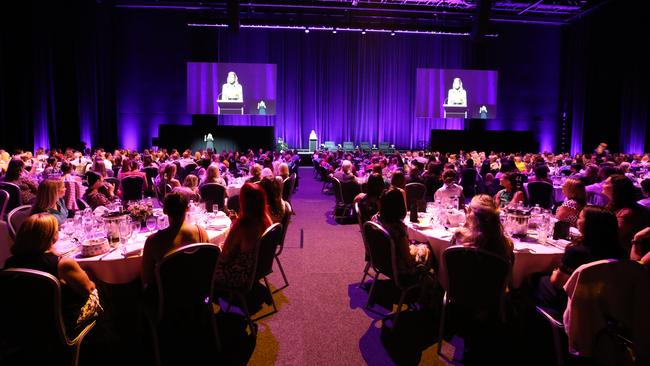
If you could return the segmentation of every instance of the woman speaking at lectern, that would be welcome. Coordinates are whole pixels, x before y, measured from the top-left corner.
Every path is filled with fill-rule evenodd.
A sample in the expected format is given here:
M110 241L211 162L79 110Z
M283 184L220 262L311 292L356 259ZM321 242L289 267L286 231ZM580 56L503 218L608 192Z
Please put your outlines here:
M463 88L462 82L460 78L454 78L453 83L452 89L448 90L448 94L447 105L452 105L467 106L467 99L466 92Z
M238 78L235 72L231 71L228 74L226 83L222 85L221 100L226 101L236 101L243 102L243 94L242 85L238 83Z

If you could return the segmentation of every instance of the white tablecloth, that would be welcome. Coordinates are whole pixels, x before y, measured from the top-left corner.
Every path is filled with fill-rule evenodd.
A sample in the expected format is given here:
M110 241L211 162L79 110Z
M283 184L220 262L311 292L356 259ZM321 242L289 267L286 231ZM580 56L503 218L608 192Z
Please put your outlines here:
M150 233L142 232L137 234L134 240L132 238L127 246L127 252L131 254L125 258L122 254L122 249L119 248L107 254L93 257L82 257L77 249L69 253L89 275L92 279L97 279L103 282L111 284L123 284L131 282L139 278L142 264L142 251L145 241ZM211 243L222 245L228 233L231 221L228 217L224 216L213 220L206 230ZM53 247L60 252L66 251L66 248L70 248L70 243L63 240L58 241Z
M567 240L556 243L557 247L549 244L544 245L537 243L532 236L525 242L515 238L513 241L515 249L515 262L513 267L512 280L512 286L517 289L527 277L536 272L550 272L561 259L564 252L561 248L567 244ZM420 229L416 228L406 219L409 238L420 241L429 243L439 266L437 276L443 288L447 289L448 281L444 261L442 260L444 250L451 246L451 239L453 235L454 229L447 230L443 229ZM549 238L549 242L555 242Z

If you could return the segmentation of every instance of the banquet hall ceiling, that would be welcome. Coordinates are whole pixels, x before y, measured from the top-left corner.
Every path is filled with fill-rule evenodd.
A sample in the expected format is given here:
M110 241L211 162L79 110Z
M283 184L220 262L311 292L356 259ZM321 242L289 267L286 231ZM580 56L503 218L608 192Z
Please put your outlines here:
M192 1L118 0L114 4L119 8L128 8L174 10L187 11L188 23L199 24L218 24L235 26L292 26L338 28L399 29L404 30L477 31L477 27L484 34L489 33L489 27L499 23L516 23L541 24L561 26L575 21L595 9L612 0L413 0L302 0Z

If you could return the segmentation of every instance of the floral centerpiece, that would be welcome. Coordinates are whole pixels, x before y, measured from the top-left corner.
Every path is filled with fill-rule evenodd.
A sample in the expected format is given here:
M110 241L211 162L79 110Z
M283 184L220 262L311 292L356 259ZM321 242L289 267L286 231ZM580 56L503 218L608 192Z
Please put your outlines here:
M144 202L136 202L128 204L128 212L132 220L141 222L145 220L149 216L153 215L153 210L152 206Z

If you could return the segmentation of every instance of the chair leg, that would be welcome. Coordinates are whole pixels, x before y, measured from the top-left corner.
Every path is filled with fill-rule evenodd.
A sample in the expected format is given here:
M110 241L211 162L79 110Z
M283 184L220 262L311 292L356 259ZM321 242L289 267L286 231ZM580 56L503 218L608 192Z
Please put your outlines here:
M221 344L220 337L218 329L214 312L212 308L212 302L209 302L207 311L209 312L208 314L210 317L211 325L213 330L213 334L215 338L215 345L217 352L221 352Z
M271 291L270 286L266 277L267 276L263 277L264 282L271 300L272 304L274 310L273 313L277 312L277 308Z
M440 320L438 339L437 355L442 356L442 349L441 351L442 346L444 331L444 326L446 313L447 301L447 293L445 292L444 294L440 319Z
M401 309L403 305L406 295L407 294L409 289L407 289L401 291L400 299L399 301L397 310L394 316L393 324L392 329L396 329L400 313L401 313Z
M377 281L379 274L375 274L375 275L373 278L373 282L372 282L368 297L368 299L365 308L368 309L369 309L372 303L371 304L372 296L374 291L375 285Z
M282 266L278 256L275 256L275 259L281 274L283 278L285 284L281 287L276 289L276 290L272 292L275 293L289 286L288 280Z
M552 325L551 324L554 345L556 356L557 366L564 366L564 363L563 350L560 344L560 337L559 333L558 328Z
M367 261L363 272L363 276L360 282L358 287L361 288L362 288L364 282L366 277L369 275L370 263L371 262Z

